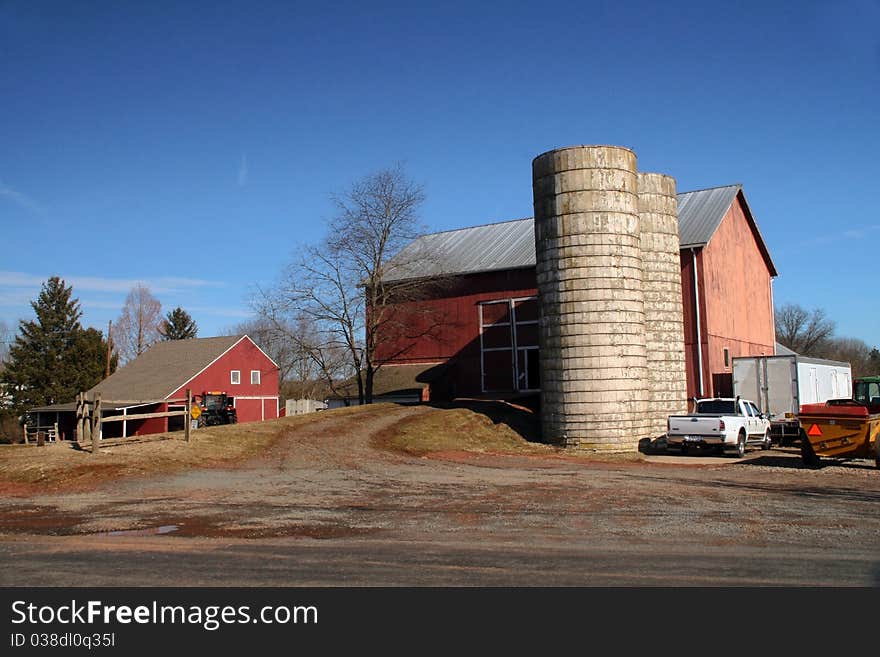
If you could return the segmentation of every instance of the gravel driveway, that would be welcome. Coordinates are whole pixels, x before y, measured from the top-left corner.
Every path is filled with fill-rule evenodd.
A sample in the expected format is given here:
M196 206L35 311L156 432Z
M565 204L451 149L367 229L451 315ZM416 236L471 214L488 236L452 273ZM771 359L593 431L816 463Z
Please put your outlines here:
M400 407L363 418L331 418L290 432L264 455L235 467L193 470L174 475L112 482L88 492L8 498L0 502L0 551L3 562L17 567L0 569L0 585L48 586L207 585L253 586L470 585L508 586L751 585L880 586L880 474L869 461L848 461L815 470L803 469L796 449L750 450L745 458L662 455L622 460L452 452L419 457L376 449L371 438L412 414L436 412L428 407Z

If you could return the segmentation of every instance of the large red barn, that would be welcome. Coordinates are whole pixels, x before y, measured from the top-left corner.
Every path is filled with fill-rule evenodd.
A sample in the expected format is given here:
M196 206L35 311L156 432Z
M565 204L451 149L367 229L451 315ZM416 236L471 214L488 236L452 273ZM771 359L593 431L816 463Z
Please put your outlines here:
M414 386L422 387L421 398L531 394L539 390L537 319L538 312L533 218L528 218L426 235L408 246L397 261L402 263L386 281L446 277L448 284L432 287L424 297L395 306L396 324L410 329L380 336L377 361L384 362L376 386L404 365ZM688 397L730 394L732 387L732 357L774 353L775 340L772 279L778 274L739 184L678 194L680 249Z

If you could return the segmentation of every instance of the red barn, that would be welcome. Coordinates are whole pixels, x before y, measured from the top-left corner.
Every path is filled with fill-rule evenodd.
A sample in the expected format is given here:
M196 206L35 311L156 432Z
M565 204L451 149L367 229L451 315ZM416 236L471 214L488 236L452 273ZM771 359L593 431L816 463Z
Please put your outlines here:
M385 279L390 282L408 279L448 277L448 284L432 286L421 298L401 303L394 308L396 324L410 328L380 336L377 361L384 362L375 384L382 389L383 378L396 376L395 369L406 365L410 385L426 389L422 397L441 398L488 395L508 397L540 390L538 366L538 312L533 218L529 218L426 235L406 247L398 261L404 263ZM775 336L771 283L777 273L739 184L678 194L679 224L688 397L731 393L733 356L774 354Z
M194 395L212 391L223 391L233 398L239 423L278 418L279 368L247 335L160 341L87 392L101 394L104 417L115 415L157 413L182 409L187 388ZM109 422L102 424L102 438L142 435L183 429L183 417L171 417ZM75 405L71 403L31 410L38 425L57 423L64 438L74 438Z

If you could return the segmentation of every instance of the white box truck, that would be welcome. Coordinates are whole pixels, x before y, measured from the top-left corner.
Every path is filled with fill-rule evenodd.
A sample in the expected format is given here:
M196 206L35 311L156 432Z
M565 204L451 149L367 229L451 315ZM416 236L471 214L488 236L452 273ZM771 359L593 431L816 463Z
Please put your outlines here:
M800 427L798 417L801 406L805 404L823 403L831 399L852 398L852 377L850 363L814 358L791 354L785 355L734 357L732 361L734 395L753 400L761 412L769 416L771 423L771 435L776 442L785 445L798 438Z

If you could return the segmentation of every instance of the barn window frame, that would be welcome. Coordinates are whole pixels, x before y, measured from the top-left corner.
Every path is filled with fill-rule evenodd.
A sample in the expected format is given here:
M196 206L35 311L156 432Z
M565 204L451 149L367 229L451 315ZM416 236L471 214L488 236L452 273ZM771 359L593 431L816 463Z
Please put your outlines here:
M480 341L480 380L482 393L497 391L501 390L489 389L486 385L486 375L485 354L494 352L509 351L511 356L511 390L518 392L540 392L540 384L536 387L531 387L530 382L536 380L530 375L528 363L530 351L538 351L539 347L535 345L519 345L517 339L517 326L539 325L539 320L517 320L516 313L516 307L517 303L528 301L537 301L538 296L527 296L502 299L497 299L478 302L479 333ZM510 335L510 346L500 347L486 347L483 338L486 327L509 327ZM508 322L496 322L486 325L484 322L483 307L491 304L507 304ZM523 359L523 367L520 368L520 353ZM520 387L521 380L525 383Z
M252 385L259 385L261 382L261 374L260 370L250 370L250 381Z
M230 370L230 385L239 385L241 380L241 374L240 370Z

